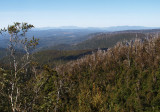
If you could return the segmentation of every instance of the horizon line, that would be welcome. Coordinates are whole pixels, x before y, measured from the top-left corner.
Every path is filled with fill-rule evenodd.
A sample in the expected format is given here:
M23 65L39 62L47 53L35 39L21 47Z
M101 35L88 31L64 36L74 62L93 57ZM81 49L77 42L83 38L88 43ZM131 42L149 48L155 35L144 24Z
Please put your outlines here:
M37 28L61 28L65 27L63 28L67 27L71 27L84 28L106 28L119 27L138 27L151 28L160 28L160 26L154 26L156 27L152 26L145 26L131 25L125 25L111 26L102 26L104 27L96 26L81 26L71 25L67 25L65 26L52 26L38 27L34 27Z

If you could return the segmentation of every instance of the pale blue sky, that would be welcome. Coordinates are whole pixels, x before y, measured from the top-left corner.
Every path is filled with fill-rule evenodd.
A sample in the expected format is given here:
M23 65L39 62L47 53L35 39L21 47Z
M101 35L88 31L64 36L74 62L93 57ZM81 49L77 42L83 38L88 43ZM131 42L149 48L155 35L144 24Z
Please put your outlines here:
M160 27L160 0L0 0L0 27L4 27L15 22L27 22L32 24L36 26L37 27L47 27L68 26L92 27L98 27L121 26L125 25L134 26L143 26Z

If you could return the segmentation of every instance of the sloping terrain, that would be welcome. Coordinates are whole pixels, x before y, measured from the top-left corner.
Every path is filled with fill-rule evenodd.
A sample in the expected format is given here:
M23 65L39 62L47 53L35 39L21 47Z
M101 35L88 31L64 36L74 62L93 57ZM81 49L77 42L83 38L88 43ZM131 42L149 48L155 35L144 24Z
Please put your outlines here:
M61 88L64 88L62 92L62 103L60 103L61 106L66 112L65 107L69 110L80 111L96 111L94 112L110 111L108 112L121 111L126 112L137 111L158 112L160 109L160 62L160 37L158 38L154 38L143 40L135 40L134 42L120 43L106 51L101 50L96 53L66 64L56 68L56 70L60 76L62 81Z
M55 46L51 47L50 49L66 50L77 50L92 49L105 48L109 48L114 46L114 44L115 46L117 42L128 41L134 39L139 38L141 39L146 37L146 35L141 33L97 33L99 34L92 35L92 37L91 38L87 40L74 45L62 44Z
M127 112L135 112L139 111L154 112L159 112L160 108L160 41L160 37L158 38L153 37L145 38L143 34L129 34L125 37L126 33L120 33L124 35L118 36L113 36L119 38L127 37L134 38L139 36L141 38L118 43L114 46L107 49L95 50L80 50L64 51L46 50L37 52L33 54L36 59L27 66L27 69L22 69L16 74L21 77L18 81L21 95L19 101L21 106L21 110L35 111L36 112L55 111L62 112L66 112L70 111L75 112L114 112L118 111ZM3 67L9 63L5 60L10 59L7 57L3 59L4 63L0 63L0 82L1 93L0 106L0 110L11 111L11 104L9 98L9 86L11 89L10 83L13 79L12 69L9 67ZM102 39L103 41L114 37L107 35L101 34L95 38L95 42L100 39L99 43L103 43ZM19 55L24 52L19 51L21 52L17 52L17 60Z

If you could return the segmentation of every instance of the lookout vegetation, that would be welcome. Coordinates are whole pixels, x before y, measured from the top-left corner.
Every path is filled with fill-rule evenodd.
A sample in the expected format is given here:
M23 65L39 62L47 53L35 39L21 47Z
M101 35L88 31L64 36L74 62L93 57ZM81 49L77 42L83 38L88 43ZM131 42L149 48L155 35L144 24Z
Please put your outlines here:
M55 68L51 68L47 65L44 65L43 68L38 68L38 61L36 62L33 61L31 51L38 43L38 39L33 38L32 40L25 39L24 41L20 36L25 37L24 33L34 26L26 24L15 23L13 26L9 26L5 31L8 31L11 37L10 42L10 68L6 69L0 67L0 111L9 112L11 111L16 112L135 112L139 111L154 112L158 112L160 109L160 43L160 37L156 38L152 37L144 39L138 39L132 40L128 42L123 42L117 43L114 47L110 48L106 51L100 50L77 60L69 62L63 65L57 66ZM24 46L24 52L21 58L16 59L16 48L18 48L14 46L19 44ZM18 35L18 33L22 33L24 35Z

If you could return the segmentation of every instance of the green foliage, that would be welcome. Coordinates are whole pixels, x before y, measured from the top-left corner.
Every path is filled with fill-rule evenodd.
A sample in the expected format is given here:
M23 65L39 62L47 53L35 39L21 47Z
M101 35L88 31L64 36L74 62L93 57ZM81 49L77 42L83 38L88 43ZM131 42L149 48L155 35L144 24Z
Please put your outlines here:
M12 25L9 25L7 29L5 29L5 28L1 30L1 34L6 33L8 33L10 37L9 38L9 43L8 48L9 56L6 57L9 61L8 73L2 73L1 77L0 78L2 78L1 81L2 82L1 93L6 100L7 98L8 110L5 111L9 111L11 110L14 112L20 111L24 111L24 110L28 111L30 110L29 105L30 107L34 99L34 97L30 97L28 96L35 92L33 91L27 91L29 87L28 81L29 82L32 78L32 74L33 76L31 61L30 55L31 49L33 49L38 43L38 39L34 38L34 36L32 40L28 40L25 34L30 29L34 27L33 25L25 23L19 23L17 22ZM20 48L23 49L23 53L19 54L19 52L17 52L18 47L22 47ZM2 103L4 106L5 109L5 105Z
M160 42L160 38L151 38L149 39L138 39L128 42L122 42L118 43L113 47L106 50L99 50L96 52L78 59L82 54L88 52L87 50L81 51L45 51L39 52L34 55L41 64L41 66L48 63L48 65L44 65L43 68L38 68L38 63L34 62L30 63L25 69L21 69L17 74L18 79L13 79L13 74L9 71L15 72L12 68L8 68L8 70L0 69L0 92L1 96L0 103L0 111L13 111L12 106L10 102L10 93L11 89L12 81L17 81L17 87L20 89L21 93L17 100L19 105L16 111L39 112L108 112L135 112L139 111L154 112L158 112L160 109ZM54 66L54 70L48 66L53 60L60 59L64 60L71 56L78 60L76 60L65 63L58 66ZM17 28L20 24L16 23L16 28L10 27L12 33L18 32ZM36 43L33 37L33 41L23 41L25 45L30 45L26 42L28 42L33 46L35 45L31 43ZM33 27L31 26L23 27L24 31L26 27ZM131 39L134 34L131 34ZM141 37L145 36L140 34ZM125 35L121 35L127 38ZM13 92L16 94L16 91Z
M92 53L92 50L78 50L66 51L50 50L42 50L44 51L40 51L33 54L35 58L35 61L39 62L40 67L41 66L46 65L46 64L52 66L50 67L55 67L55 66L69 62L69 61L78 59L83 57L84 56Z
M10 111L11 111L11 106L10 105L9 98L6 93L8 93L9 90L7 88L10 84L9 85L9 80L7 80L11 77L8 76L8 71L6 71L1 68L0 69L0 111L4 112L3 111L5 112Z
M57 68L59 74L65 74L64 79L69 79L65 81L68 83L69 90L67 94L69 94L69 104L64 105L63 109L67 106L68 110L81 111L93 111L97 112L106 111L120 111L124 112L133 111L156 111L156 112L160 109L159 104L159 93L160 89L158 85L160 80L159 72L160 68L159 61L160 63L159 52L159 43L160 38L154 38L156 39L151 39L143 41L141 40L135 40L134 43L132 41L127 43L121 43L117 44L114 48L109 49L107 52L103 51L98 51L98 52L84 58L66 64Z

